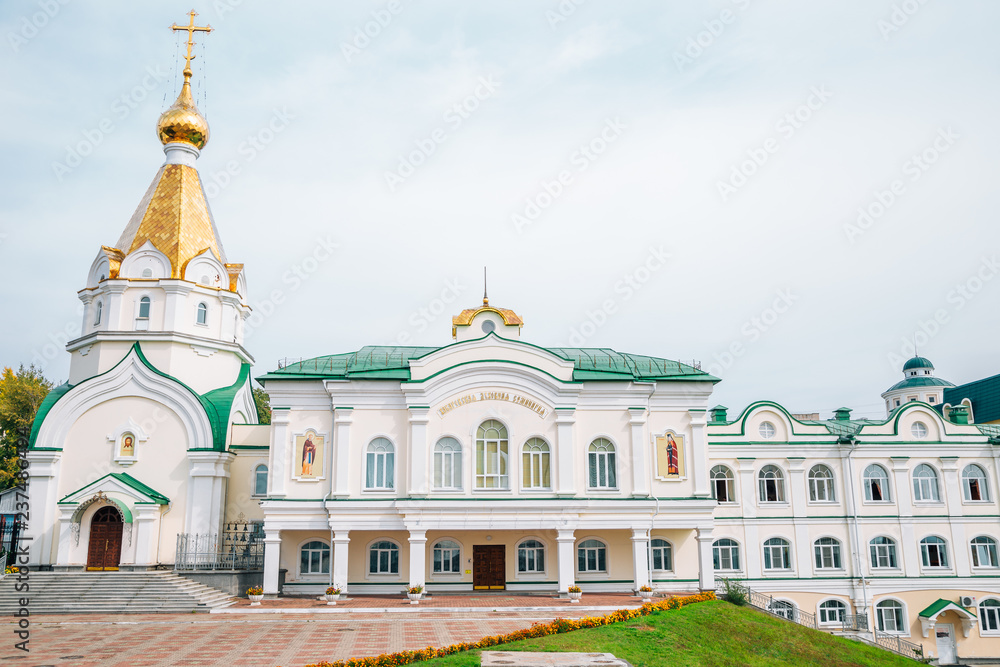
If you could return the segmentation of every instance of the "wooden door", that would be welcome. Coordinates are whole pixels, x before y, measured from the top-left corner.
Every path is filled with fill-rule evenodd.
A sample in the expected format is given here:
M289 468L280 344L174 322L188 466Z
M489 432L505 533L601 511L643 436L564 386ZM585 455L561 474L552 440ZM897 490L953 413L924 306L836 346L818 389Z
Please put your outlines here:
M506 573L505 566L505 545L473 545L473 584L475 590L504 590Z
M87 570L118 570L121 554L123 527L121 516L116 508L108 506L97 511L91 522L87 566Z

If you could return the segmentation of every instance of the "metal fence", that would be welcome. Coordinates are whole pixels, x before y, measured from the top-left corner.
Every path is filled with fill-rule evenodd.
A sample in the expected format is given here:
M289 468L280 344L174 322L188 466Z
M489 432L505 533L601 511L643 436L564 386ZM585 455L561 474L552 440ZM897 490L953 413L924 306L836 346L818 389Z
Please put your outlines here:
M222 533L190 534L178 534L175 561L175 570L258 570L263 568L264 550L264 539L263 521L235 521L226 523Z
M742 595L749 605L780 618L816 629L820 628L817 615L800 610L790 603L780 600L776 600L773 596L760 593L741 583L722 579L722 584L717 590L717 596L724 599L729 591ZM879 632L877 628L872 628L870 643L882 648L913 659L923 659L923 649L921 645L904 640L898 636ZM856 615L843 615L840 620L841 630L868 633L869 627L867 613ZM826 630L831 628L825 625Z
M23 525L18 515L2 515L0 518L0 564L3 568L15 565L18 542L23 529Z

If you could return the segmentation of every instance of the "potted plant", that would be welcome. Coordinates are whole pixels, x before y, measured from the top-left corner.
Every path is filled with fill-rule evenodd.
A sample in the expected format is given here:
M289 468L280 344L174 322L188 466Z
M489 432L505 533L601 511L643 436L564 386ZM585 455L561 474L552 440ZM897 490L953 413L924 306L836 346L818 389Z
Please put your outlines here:
M642 599L642 603L647 603L651 602L653 590L650 586L644 585L639 588L639 593Z
M571 603L578 603L582 595L582 590L579 586L573 585L569 586L567 590Z
M423 592L423 587L421 584L416 586L412 586L408 588L404 591L410 601L410 604L413 605L419 604L419 601Z
M248 589L247 592L248 597L251 601L251 606L260 606L262 600L264 596L262 586L257 585Z
M15 566L6 566L2 574L0 574L0 580L11 574L19 574L19 568Z
M342 591L340 587L331 586L326 589L325 594L325 598L327 602L328 606L335 606L340 597Z

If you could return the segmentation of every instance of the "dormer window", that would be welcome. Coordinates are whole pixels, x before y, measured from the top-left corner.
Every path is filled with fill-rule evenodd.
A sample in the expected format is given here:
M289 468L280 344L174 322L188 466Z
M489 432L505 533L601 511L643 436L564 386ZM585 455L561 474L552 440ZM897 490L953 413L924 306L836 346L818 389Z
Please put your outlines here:
M197 311L196 322L198 325L207 326L207 305L204 303L199 303L197 307Z
M929 370L925 370L924 373L924 375L930 375L931 373L931 371Z

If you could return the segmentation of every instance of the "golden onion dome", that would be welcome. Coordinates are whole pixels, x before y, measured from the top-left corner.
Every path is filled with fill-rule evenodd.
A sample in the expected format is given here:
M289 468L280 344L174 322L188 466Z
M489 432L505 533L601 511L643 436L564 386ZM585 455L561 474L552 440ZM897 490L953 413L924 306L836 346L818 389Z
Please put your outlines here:
M157 124L157 133L162 143L182 142L191 144L200 150L207 144L210 135L208 121L201 115L194 102L190 87L190 69L185 69L185 80L177 100L160 117Z

